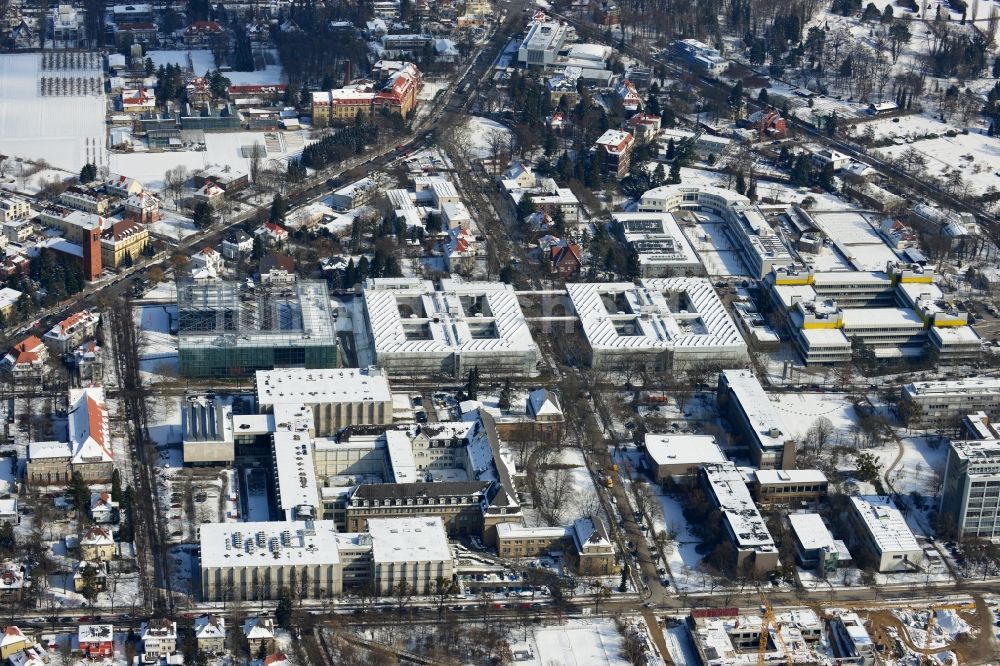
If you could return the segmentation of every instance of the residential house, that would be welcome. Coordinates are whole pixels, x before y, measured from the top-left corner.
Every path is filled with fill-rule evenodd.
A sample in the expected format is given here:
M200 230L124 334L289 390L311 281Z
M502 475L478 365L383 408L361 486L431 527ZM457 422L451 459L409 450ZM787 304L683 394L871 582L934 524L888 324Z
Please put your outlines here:
M73 574L74 590L78 593L82 593L87 586L88 579L93 581L93 587L99 592L107 591L108 575L108 566L107 562L99 560L91 561L81 560L75 565Z
M183 39L187 47L208 47L225 37L225 30L217 21L195 21L185 28L183 32Z
M261 645L265 645L265 652L269 653L273 652L275 647L274 622L271 618L265 617L253 617L246 620L243 625L243 632L248 644L249 654L254 655L260 654Z
M23 292L7 287L3 287L0 291L0 314L5 318L10 317L19 299L24 295Z
M59 195L59 201L63 204L77 210L102 215L106 214L109 206L109 199L97 190L78 186L71 186Z
M78 627L78 641L80 650L87 659L103 659L112 657L114 653L114 643L113 626L109 624L83 624Z
M160 200L152 194L147 192L141 192L130 196L124 201L124 212L123 216L125 221L142 224L149 224L160 219Z
M102 362L101 349L95 340L90 340L77 347L73 352L72 364L76 369L80 384L84 385L101 382L103 369Z
M657 136L661 129L661 120L660 116L640 112L634 114L626 120L626 129L634 135L637 141L644 143L653 140Z
M250 254L253 248L253 238L241 229L236 229L230 231L221 244L222 254L225 260L233 261L237 261L243 256Z
M40 339L35 336L30 336L15 345L4 357L0 363L3 367L12 377L16 383L28 381L40 380L44 372L44 366L48 356L48 351Z
M193 180L196 187L202 187L206 182L210 181L220 187L227 193L232 193L243 189L249 185L249 175L245 172L234 170L228 165L223 167L217 166L211 166L196 173Z
M161 660L170 658L177 650L177 623L167 619L161 618L154 618L142 624L140 633L143 644L143 662L148 663L157 663Z
M121 94L122 110L125 113L131 115L139 115L155 111L156 104L155 99L155 94L141 87L136 89L123 89Z
M95 523L102 524L107 524L114 523L118 512L119 503L111 499L111 494L107 492L93 493L90 509L91 518Z
M288 236L287 230L276 224L268 222L263 225L254 232L254 235L262 239L265 246L282 246L287 242Z
M11 561L5 561L0 566L0 598L9 599L20 600L23 596L26 581L25 576L27 570L26 565Z
M566 241L561 241L549 248L549 261L550 273L565 279L570 279L578 276L583 266L582 250L580 246L574 243Z
M221 277L224 265L222 255L212 247L206 247L194 254L191 259L190 266L191 274L194 279L213 279Z
M100 314L89 310L83 310L72 315L56 324L43 335L43 341L57 354L67 354L87 339L94 337L100 322Z
M205 202L214 208L220 205L224 201L225 192L222 188L214 183L214 181L208 180L194 193L193 197L196 202Z
M79 48L84 36L83 21L81 16L72 4L59 4L53 11L51 19L51 37L55 48Z
M2 638L0 638L0 659L6 659L10 658L12 654L31 648L34 644L33 639L23 633L17 626L12 625L5 628Z
M753 113L747 118L746 122L749 127L757 131L761 139L770 138L782 138L786 136L787 132L787 124L785 120L777 110L773 109L763 109Z
M144 185L138 180L121 175L115 174L111 174L103 181L103 187L106 194L124 198L144 192Z
M31 216L31 207L28 201L20 196L5 194L0 199L0 224L4 224L25 219Z
M448 240L443 245L443 250L447 267L450 272L464 274L471 273L475 266L476 257L484 253L480 244L473 233L461 227L456 227L449 230Z
M206 614L195 619L194 624L195 637L199 651L209 654L219 654L225 651L225 643L226 631L224 618L213 614Z
M291 255L274 251L263 256L259 263L259 272L262 284L293 284L296 276L295 262Z
M635 86L629 79L624 79L616 91L617 97L622 101L624 109L629 112L635 112L641 109L642 105L642 99Z
M149 45L157 42L157 27L155 23L150 21L119 23L115 25L115 38L118 45L133 44Z
M631 156L634 146L634 137L628 132L619 130L609 129L596 141L595 146L590 150L599 154L601 158L601 172L621 180L628 172Z
M81 554L85 560L90 560L107 561L114 558L117 551L116 544L110 530L104 527L96 526L90 527L80 540L80 546Z

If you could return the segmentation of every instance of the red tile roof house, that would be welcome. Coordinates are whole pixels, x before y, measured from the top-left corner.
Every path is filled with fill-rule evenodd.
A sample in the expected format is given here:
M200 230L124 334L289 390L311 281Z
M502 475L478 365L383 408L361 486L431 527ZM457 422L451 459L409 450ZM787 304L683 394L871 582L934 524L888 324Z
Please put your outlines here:
M81 652L87 657L91 659L112 657L114 653L113 634L113 626L109 624L91 625L86 624L78 626L78 641Z
M48 352L45 346L37 336L30 336L17 344L5 355L0 363L5 370L11 374L15 382L41 378L44 370L44 365L48 357Z

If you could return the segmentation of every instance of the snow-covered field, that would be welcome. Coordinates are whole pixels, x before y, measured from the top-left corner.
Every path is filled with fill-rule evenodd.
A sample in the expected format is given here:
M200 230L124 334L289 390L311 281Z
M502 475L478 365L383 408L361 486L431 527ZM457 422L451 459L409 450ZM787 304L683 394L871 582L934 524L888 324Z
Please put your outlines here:
M946 173L958 171L964 184L961 189L967 187L969 192L981 193L990 187L1000 188L1000 177L996 168L1000 157L1000 140L977 131L966 134L958 134L952 137L942 135L938 137L915 141L909 144L895 145L878 149L882 155L898 158L912 148L922 155L926 161L927 174L944 177Z
M164 50L150 51L145 54L157 68L169 64L179 65L183 68L191 68L195 74L201 75L216 68L214 57L210 50Z
M569 666L626 666L629 662L621 654L622 637L618 634L613 621L609 619L584 621L572 621L565 625L553 627L543 627L535 630L532 637L533 653L531 658L516 662L527 666L547 666L554 664Z
M81 96L41 96L39 92L39 78L65 76L102 77L101 70L41 71L41 54L2 54L0 58L0 151L6 155L45 160L52 165L75 173L88 161L100 164L104 161L106 99L104 93Z

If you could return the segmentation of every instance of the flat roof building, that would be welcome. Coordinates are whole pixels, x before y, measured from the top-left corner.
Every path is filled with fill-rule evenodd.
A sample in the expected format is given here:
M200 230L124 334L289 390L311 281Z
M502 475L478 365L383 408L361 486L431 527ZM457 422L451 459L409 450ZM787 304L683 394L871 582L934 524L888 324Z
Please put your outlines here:
M727 459L713 436L703 435L671 435L647 433L644 438L645 446L645 457L657 483L661 483L671 477L695 476L704 463L725 463Z
M192 393L185 396L181 406L184 465L224 465L233 463L235 459L233 421L233 400L232 396L209 393Z
M704 273L704 269L698 257L678 226L672 214L668 213L646 213L640 212L628 213L619 212L611 214L624 241L637 258L641 277L674 277L700 275Z
M237 601L277 599L294 575L302 586L302 597L309 599L329 598L343 594L345 588L369 585L383 595L404 582L419 595L427 593L436 579L452 580L453 559L441 519L436 517L415 518L373 518L368 521L368 532L339 533L333 521L260 522L242 523L207 523L200 528L202 594L205 601Z
M818 501L827 494L828 482L826 475L821 470L811 469L763 469L754 471L753 480L751 485L755 499L760 503L769 504L776 503L785 504Z
M178 281L179 353L180 373L191 378L247 376L257 371L278 368L332 368L338 365L336 331L326 285L323 281L297 280L290 283L253 285L215 280L217 281Z
M527 66L545 66L554 64L560 51L568 36L568 27L560 22L547 21L543 22L533 22L530 26L518 49L518 61Z
M717 394L718 405L729 415L731 424L739 431L750 452L751 460L762 469L793 469L795 465L795 444L788 427L771 402L760 383L749 369L728 369L720 373Z
M363 293L363 321L356 334L358 346L366 348L377 364L392 375L461 377L475 366L486 376L534 376L541 357L513 288L508 284L489 282L464 282L443 278L438 289L432 282L413 278L367 279Z
M963 416L974 411L983 411L990 419L1000 419L1000 378L984 376L952 380L930 381L921 381L905 384L901 390L901 400L908 412L908 423L913 427L929 428L934 427L950 427L956 425Z
M748 559L757 574L773 570L778 564L778 550L764 520L755 504L742 474L732 462L704 464L700 476L703 485L716 507L722 512L727 534L737 553L734 564L737 571Z
M851 496L852 519L858 529L855 535L856 544L866 548L875 557L878 572L909 571L917 571L923 559L923 551L902 515L891 498L880 496Z
M578 283L565 285L589 346L589 363L594 368L614 369L637 363L681 370L703 362L742 364L747 358L746 344L710 282L704 278L646 278L638 285L631 283Z
M815 513L795 513L788 516L796 551L796 559L799 565L808 569L831 573L841 566L845 566L851 562L851 556L843 541L835 539L819 514Z
M948 522L954 529L956 538L961 539L970 536L985 539L997 539L1000 535L1000 440L990 438L970 441L952 441L949 446L940 507L940 514L949 518Z
M392 395L387 375L377 368L355 369L351 368L321 369L285 368L274 370L259 370L256 374L257 404L263 413L273 412L277 405L307 405L313 412L315 435L329 437L348 425L383 425L392 423L393 417Z

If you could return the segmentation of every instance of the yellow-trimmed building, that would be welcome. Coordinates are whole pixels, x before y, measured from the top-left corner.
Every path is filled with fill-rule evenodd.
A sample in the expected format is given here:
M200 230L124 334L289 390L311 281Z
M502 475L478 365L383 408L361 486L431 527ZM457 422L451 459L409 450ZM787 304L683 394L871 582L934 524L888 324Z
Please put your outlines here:
M133 262L138 260L149 241L149 232L145 225L129 220L125 220L116 223L103 232L101 238L101 257L103 266L115 269L120 268L127 253Z

